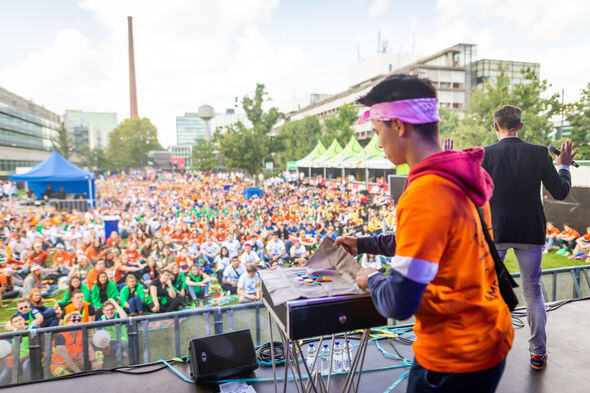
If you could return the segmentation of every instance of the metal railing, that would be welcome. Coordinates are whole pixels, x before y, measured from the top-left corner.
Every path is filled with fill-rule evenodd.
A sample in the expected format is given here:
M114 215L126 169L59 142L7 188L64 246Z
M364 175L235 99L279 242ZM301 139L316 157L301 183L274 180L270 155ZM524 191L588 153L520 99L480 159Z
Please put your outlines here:
M270 333L268 329L268 316L261 302L205 309L186 310L162 314L146 315L128 318L30 330L0 333L0 340L11 340L12 368L5 359L0 359L0 385L52 378L50 367L55 337L58 333L82 331L83 357L81 371L91 370L93 360L90 357L93 334L98 330L106 328L114 328L116 339L112 340L110 346L112 351L109 355L110 366L106 360L102 368L107 368L149 363L156 360L187 355L189 341L195 338L247 328L251 330L256 345L270 341ZM541 284L544 299L548 302L590 296L590 265L543 270ZM28 337L28 359L27 372L23 374L24 366L17 367L24 358L20 358L22 338ZM525 305L521 290L516 291L521 305ZM520 281L520 273L514 273L515 280ZM273 332L276 338L279 332Z
M7 362L5 357L0 365L0 370L8 369L10 377L0 381L0 385L11 383L11 384L33 380L49 379L53 376L50 370L55 336L60 333L82 331L83 352L81 372L91 370L94 359L90 359L90 347L93 335L96 331L113 326L116 333L116 340L111 341L110 347L114 352L112 367L148 363L158 359L188 355L188 343L194 338L227 332L237 329L250 328L255 342L258 346L263 339L268 341L268 334L262 334L260 310L265 308L261 302L245 304L205 309L187 310L162 314L156 314L104 321L99 321L70 325L0 333L0 340L11 340L11 350L12 362ZM20 356L22 339L28 337L28 368L30 375L23 376L23 368ZM267 318L267 313L262 313L262 318ZM157 333L154 341L149 338Z

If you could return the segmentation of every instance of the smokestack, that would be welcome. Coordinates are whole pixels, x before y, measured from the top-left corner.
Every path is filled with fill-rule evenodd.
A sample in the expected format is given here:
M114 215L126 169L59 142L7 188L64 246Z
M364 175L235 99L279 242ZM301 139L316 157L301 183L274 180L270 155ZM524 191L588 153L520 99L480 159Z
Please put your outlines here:
M132 17L128 15L128 35L129 57L129 71L130 93L130 118L138 118L137 96L135 72L134 57L133 29L132 26Z

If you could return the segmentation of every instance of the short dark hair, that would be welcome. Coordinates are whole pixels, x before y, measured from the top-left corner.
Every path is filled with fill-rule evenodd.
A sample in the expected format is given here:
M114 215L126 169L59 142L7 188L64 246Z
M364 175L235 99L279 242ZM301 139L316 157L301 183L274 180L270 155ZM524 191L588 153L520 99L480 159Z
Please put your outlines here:
M371 106L378 103L420 98L437 98L437 94L436 89L430 80L426 78L420 78L414 75L404 74L391 74L375 86L364 96L357 100L358 103L367 106ZM415 124L410 125L418 134L423 140L432 140L438 138L438 121L433 123ZM392 121L383 122L390 127Z
M494 113L494 121L501 129L517 131L520 126L521 122L521 118L522 110L517 107L509 105L505 105L500 108Z
M75 295L79 294L83 294L84 293L80 290L79 289L75 290L70 294L70 295L72 299Z
M257 270L257 266L256 268L255 264L248 264L246 267L247 272L252 273L252 272L256 272Z

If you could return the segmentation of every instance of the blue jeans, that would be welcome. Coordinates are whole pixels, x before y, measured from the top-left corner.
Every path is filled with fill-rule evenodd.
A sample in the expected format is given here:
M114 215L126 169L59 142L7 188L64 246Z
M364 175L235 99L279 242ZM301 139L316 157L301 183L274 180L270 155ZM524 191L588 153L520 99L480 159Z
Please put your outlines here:
M189 285L188 286L188 291L191 298L191 299L195 300L198 298L200 298L208 296L210 283L205 283L207 284L203 287L198 287L200 290L198 297L197 294L197 286Z
M522 284L523 293L527 307L527 320L530 328L529 349L531 353L543 355L546 353L546 335L545 328L547 319L546 314L545 305L540 282L541 279L542 245L537 245L506 243L496 244L500 258L504 260L506 252L509 248L513 249L518 262Z
M482 371L467 373L446 373L436 372L423 368L415 359L409 375L407 390L408 393L471 393L475 392L482 393L494 393L502 375L505 365L505 358L497 365Z
M139 296L135 295L136 296L130 297L127 301L129 307L124 309L128 313L135 314L133 313L143 312L143 304Z

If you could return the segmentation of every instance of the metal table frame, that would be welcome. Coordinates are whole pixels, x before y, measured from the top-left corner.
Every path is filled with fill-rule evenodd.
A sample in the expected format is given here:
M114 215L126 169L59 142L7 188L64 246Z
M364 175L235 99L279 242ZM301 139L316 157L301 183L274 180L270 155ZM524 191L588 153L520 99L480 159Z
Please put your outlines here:
M275 393L278 393L277 375L274 354L273 319L278 329L279 333L285 352L285 371L283 381L283 393L286 393L289 380L289 369L291 369L296 388L298 393L330 393L333 362L333 352L335 339L335 335L328 336L331 341L331 351L330 368L327 377L327 383L325 382L324 377L320 371L316 371L312 374L308 366L304 355L302 349L297 340L293 340L288 337L285 328L271 308L263 298L263 303L268 308L271 350L271 360L272 364ZM340 392L345 393L358 392L369 336L370 329L364 329L361 338L357 351L352 360L348 351L346 352L349 359L350 368L346 374L344 385ZM312 366L314 370L319 356L319 348L321 348L325 336L320 336L318 351ZM298 353L303 366L301 367L298 357ZM358 375L355 383L355 375L358 370ZM344 333L346 342L348 335Z

